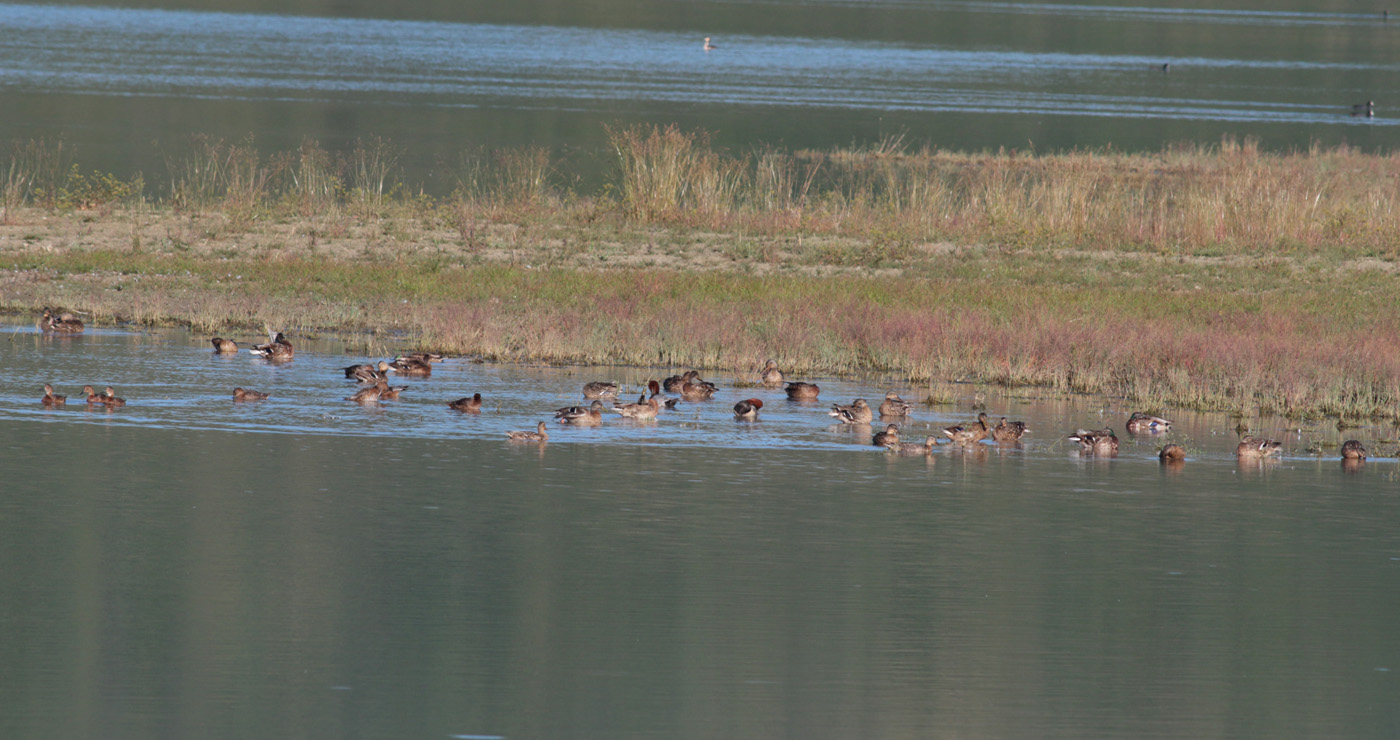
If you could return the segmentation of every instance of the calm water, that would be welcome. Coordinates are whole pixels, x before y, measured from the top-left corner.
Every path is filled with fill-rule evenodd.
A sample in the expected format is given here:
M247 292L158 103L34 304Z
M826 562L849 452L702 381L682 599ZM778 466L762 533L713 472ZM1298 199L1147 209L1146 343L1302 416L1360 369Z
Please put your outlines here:
M1332 3L1295 8L1244 2L1233 8L1155 8L1101 4L783 0L768 2L573 2L424 4L412 12L353 2L325 6L304 0L267 8L244 2L237 13L201 11L195 2L162 9L0 3L0 139L66 135L86 164L125 173L142 168L153 182L163 181L167 157L194 132L255 140L266 149L293 148L307 136L341 149L360 137L385 136L407 147L403 175L412 182L450 190L454 156L476 146L542 145L559 151L576 172L604 166L604 124L677 122L714 131L721 146L845 146L903 133L910 143L956 148L1159 147L1168 142L1253 135L1275 148L1306 147L1312 140L1380 148L1395 145L1400 95L1400 20L1386 21L1373 3ZM1373 119L1352 118L1351 105L1375 99L1380 114ZM705 35L714 36L719 50L702 51Z
M1393 738L1400 729L1400 502L1399 461L1378 456L1354 474L1303 451L1314 441L1339 439L1327 423L1287 431L1282 422L1253 421L1288 446L1279 463L1242 470L1231 456L1233 419L1182 412L1170 437L1194 452L1179 473L1164 472L1153 457L1161 439L1130 440L1116 460L1081 460L1057 439L1069 428L1122 422L1126 408L1102 401L1047 402L991 396L988 411L1028 420L1033 430L1023 448L895 459L866 445L867 433L832 428L822 406L801 406L719 376L720 396L641 425L610 418L600 430L559 430L545 447L506 444L503 431L530 428L590 379L610 378L635 387L659 371L505 366L449 360L382 409L364 409L341 399L355 387L337 369L363 359L330 340L302 341L291 364L211 355L206 338L179 332L92 331L74 338L43 338L27 327L5 327L0 384L0 449L5 471L0 508L0 737L671 738L1029 737L1042 738ZM117 411L44 410L37 401L46 380L73 394L83 383L113 384L130 405ZM971 388L957 407L919 408L906 427L914 436L971 416ZM881 386L820 378L825 401L880 397ZM757 424L734 423L728 406L749 395L770 401ZM475 391L487 397L486 413L461 416L442 404ZM234 384L273 392L271 401L236 406L228 398ZM1394 429L1349 430L1390 456Z

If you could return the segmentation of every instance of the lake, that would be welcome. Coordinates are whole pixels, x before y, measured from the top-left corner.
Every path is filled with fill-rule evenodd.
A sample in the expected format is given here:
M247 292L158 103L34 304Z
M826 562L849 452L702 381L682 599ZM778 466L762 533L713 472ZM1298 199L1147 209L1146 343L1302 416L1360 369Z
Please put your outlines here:
M1339 465L1335 423L1246 418L1256 432L1284 442L1282 460L1243 467L1233 458L1237 418L1179 411L1167 436L1123 439L1117 459L1082 458L1062 436L1077 427L1121 426L1131 408L1114 400L958 386L955 404L917 407L903 429L913 439L973 418L978 398L992 416L1027 420L1032 430L1020 448L939 449L929 458L892 456L868 445L870 430L835 427L825 408L894 389L913 402L926 393L903 384L820 378L822 404L801 405L718 372L716 400L683 404L649 424L609 417L599 429L557 429L546 445L508 443L504 437L579 401L583 381L613 379L631 393L671 369L509 366L449 357L395 401L368 408L344 400L356 387L339 369L366 359L335 338L291 335L298 354L289 364L211 353L207 337L178 330L91 329L75 337L43 337L30 326L4 327L0 441L5 471L0 510L1 735L8 737L606 738L937 737L1136 738L1391 738L1400 730L1400 486L1392 426L1347 429L1374 453L1357 471ZM82 384L113 385L129 405L112 411L40 406L43 382L75 397ZM1155 453L1165 440L1188 446L1190 458L1178 471L1161 467ZM748 396L766 400L758 423L735 422L729 406ZM480 391L487 403L479 416L449 411L445 402ZM271 392L269 401L232 403L234 385Z
M1101 4L871 0L666 1L640 4L630 0L422 3L405 10L362 1L262 3L247 0L210 12L197 3L169 3L167 7L0 4L0 140L64 136L85 166L128 176L139 169L157 189L168 181L168 163L196 133L254 142L266 151L294 149L307 137L341 151L361 138L384 136L404 147L400 173L407 182L442 194L454 188L458 154L479 147L547 146L588 187L609 165L605 126L672 123L713 132L715 144L732 149L861 146L901 135L907 145L965 149L1060 150L1081 147L1157 150L1168 143L1254 136L1271 149L1306 148L1313 142L1386 150L1397 142L1393 104L1400 92L1400 20L1391 22L1371 3L1275 4L1244 2L1230 8L1154 8ZM1376 118L1352 117L1352 105L1376 100ZM702 49L708 35L719 48Z

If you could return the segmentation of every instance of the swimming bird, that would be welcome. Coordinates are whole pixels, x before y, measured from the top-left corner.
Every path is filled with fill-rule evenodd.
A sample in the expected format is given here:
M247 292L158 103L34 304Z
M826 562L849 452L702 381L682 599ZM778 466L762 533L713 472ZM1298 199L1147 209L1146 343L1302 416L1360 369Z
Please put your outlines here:
M784 376L773 359L767 359L760 373L760 382L766 387L777 387L782 385L784 381Z
M1351 109L1351 116L1358 117L1370 118L1374 117L1374 102L1369 100L1364 103L1354 104Z
M717 390L717 386L712 383L699 379L698 374L691 378L680 388L680 393L682 400L691 401L710 400Z
M705 37L703 46L703 50L707 52L718 48L719 47L711 42L711 37Z
M508 440L516 442L547 442L549 438L544 421L539 421L536 431L515 431L507 432Z
M1341 448L1341 455L1343 460L1365 460L1367 456L1367 450L1359 441L1354 439L1345 441Z
M912 409L911 405L903 400L894 390L886 392L884 400L879 407L879 412L882 417L898 417L907 416Z
M944 434L954 443L962 445L974 445L989 436L991 430L987 423L987 415L983 412L979 412L977 422L973 424L952 426L943 429Z
M763 403L760 399L750 398L751 399L742 400L735 404L733 409L736 419L743 420L757 420L759 410L763 407Z
M105 395L96 393L91 385L84 385L81 391L85 399L88 404L100 404L105 403Z
M358 364L344 368L345 377L363 383L376 383L381 380L386 380L390 367L386 361L381 360L376 364Z
M1169 430L1172 422L1164 418L1151 415L1144 412L1133 412L1125 425L1127 432L1131 434L1157 433Z
M389 386L386 381L381 379L374 385L363 388L345 399L363 404L376 403L381 400L396 400L403 390L407 390L407 386Z
M442 362L443 358L442 354L427 352L417 351L415 352L401 353L398 359L405 359L430 363Z
M835 417L840 423L851 424L870 424L873 420L873 413L865 399L857 398L849 405L832 404L832 409L828 412L830 416Z
M597 426L602 424L602 413L605 407L601 400L595 399L589 407L575 406L565 407L557 410L554 417L561 422L577 426Z
M54 394L54 389L52 385L46 383L43 387L44 395L41 399L41 403L47 407L52 407L65 405L67 396Z
M928 436L924 443L904 442L899 442L892 444L887 443L886 446L889 451L902 455L920 455L924 456L931 455L937 444L935 436Z
M996 443L1009 444L1019 443L1022 436L1030 430L1023 421L1008 422L1007 417L1001 417L1000 421L991 431L991 437Z
M55 315L51 309L46 307L39 322L39 327L42 332L65 333L81 333L84 329L84 323L71 313L66 312Z
M455 410L467 413L479 413L482 405L482 398L479 392L470 397L464 397L448 403L448 407Z
M681 399L673 398L665 398L661 396L661 385L654 379L647 382L647 388L651 393L647 398L654 400L658 403L658 411L663 409L668 410L673 410L677 408L678 404Z
M232 397L235 402L265 400L271 396L267 393L239 387L235 387L232 393Z
M238 350L237 344L232 340L226 339L219 337L215 337L210 340L214 348L214 352L218 354L236 354Z
M891 447L900 443L898 425L892 423L887 425L884 430L876 433L872 436L872 445L876 446Z
M104 390L102 395L104 400L100 401L109 407L120 407L126 405L126 400L122 398L116 397L115 392L113 387L107 386Z
M1282 447L1281 443L1272 440L1245 435L1237 446L1236 457L1253 459L1269 457L1277 453Z
M419 356L401 355L386 365L398 374L420 377L425 377L431 375L432 369L432 362Z
M1082 453L1096 456L1111 457L1116 456L1119 448L1119 442L1113 429L1109 427L1101 430L1090 430L1078 429L1074 434L1067 436L1070 440L1078 442Z
M684 386L692 380L699 377L698 371L690 370L678 375L669 376L662 381L661 385L664 390L669 393L679 393Z
M269 343L258 345L248 351L253 354L275 361L293 360L294 350L291 344L281 332L276 332Z
M617 384L611 382L599 381L585 383L582 390L584 400L610 398L615 399L619 391Z
M660 405L655 396L649 399L643 394L636 403L614 404L611 409L624 417L642 420L655 418L659 411Z
M1163 463L1179 463L1184 461L1186 456L1186 450L1178 444L1167 444L1159 451L1159 460Z
M816 384L798 381L787 383L785 391L789 399L798 400L808 400L818 398L820 388Z

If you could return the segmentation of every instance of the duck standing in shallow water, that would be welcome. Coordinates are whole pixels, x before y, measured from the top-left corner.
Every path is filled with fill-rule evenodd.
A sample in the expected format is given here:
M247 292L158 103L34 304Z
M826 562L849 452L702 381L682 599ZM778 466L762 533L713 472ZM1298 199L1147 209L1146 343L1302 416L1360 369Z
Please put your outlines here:
M647 398L643 394L636 403L614 404L612 410L627 418L642 420L655 418L660 411L660 404L655 396Z
M508 441L519 442L547 442L549 438L546 428L546 423L542 421L538 423L536 431L515 431L507 432Z
M562 423L578 426L598 426L602 424L602 413L605 407L601 400L595 399L589 407L575 406L561 408L556 411L554 417Z
M41 403L47 407L54 407L66 405L67 395L58 395L54 393L54 387L50 384L43 385L44 395L41 399Z
M870 424L873 420L873 413L867 402L863 399L857 398L849 405L832 404L832 409L827 413L842 423L849 424Z
M454 410L467 413L479 413L482 406L482 398L480 393L475 393L470 397L464 397L448 403L448 407Z
M767 359L760 373L760 381L763 386L773 388L783 385L784 377L777 365L774 359Z
M991 431L991 437L997 444L1019 444L1022 436L1031 430L1021 421L1008 422L1007 417L1002 417L999 422Z
M1124 426L1129 434L1148 434L1164 432L1169 430L1172 422L1164 418L1148 414L1144 412L1133 412Z
M980 412L976 424L960 425L944 428L943 432L953 443L966 446L976 444L987 437L991 431L987 423L987 416L984 412Z
M879 408L879 412L882 417L901 417L906 416L911 412L912 406L906 402L894 391L888 391L885 395L885 397Z
M233 401L237 402L265 400L271 396L267 393L239 387L234 387L232 394Z
M237 344L232 340L226 339L219 337L211 338L211 343L216 354L236 354L238 350Z
M582 391L584 400L603 399L616 399L619 391L618 387L615 383L602 381L594 381L584 384Z
M1078 443L1082 454L1104 457L1113 457L1117 455L1120 443L1111 427L1100 430L1078 430L1067 438Z
M763 402L759 399L752 398L740 401L734 405L733 410L736 419L750 421L757 420L759 411L763 406Z
M281 332L276 332L269 343L255 346L248 351L253 354L274 361L284 361L294 359L294 350L291 344Z

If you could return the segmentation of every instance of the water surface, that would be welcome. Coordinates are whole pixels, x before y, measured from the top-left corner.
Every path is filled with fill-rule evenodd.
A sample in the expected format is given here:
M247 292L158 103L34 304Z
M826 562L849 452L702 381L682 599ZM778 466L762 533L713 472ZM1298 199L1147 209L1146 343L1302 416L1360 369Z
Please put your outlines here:
M206 338L177 331L92 330L75 338L43 338L27 327L7 328L0 393L0 447L6 473L0 508L0 622L7 626L0 671L0 734L21 737L281 736L330 737L865 737L958 736L1098 738L1392 737L1400 643L1393 626L1400 595L1400 501L1388 428L1348 429L1381 453L1355 474L1305 448L1340 436L1323 422L1289 433L1282 421L1250 420L1287 446L1283 461L1242 469L1230 455L1232 418L1179 412L1169 440L1188 445L1193 456L1179 472L1163 471L1153 455L1163 439L1127 439L1115 460L1082 460L1058 438L1073 426L1121 425L1126 409L1102 398L1041 401L992 394L988 411L1028 420L1034 430L1020 449L941 450L929 460L892 457L867 446L868 432L833 428L821 405L801 406L719 375L720 397L640 425L609 419L602 429L558 430L547 446L507 444L503 431L527 428L577 396L584 380L611 378L634 388L661 369L549 368L449 360L379 410L356 407L338 368L365 359L335 341L294 338L299 356L285 365L209 353ZM113 384L130 404L112 413L38 405L43 381L71 393L83 383ZM956 406L920 407L905 426L914 436L972 416L971 388ZM879 398L885 385L820 378L823 399ZM727 407L749 395L769 401L758 424L734 423ZM479 417L449 412L444 401L479 390L489 401ZM234 384L273 392L268 402L234 405L227 392Z

